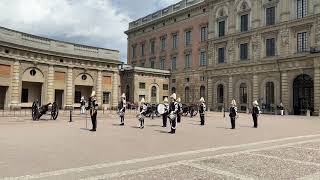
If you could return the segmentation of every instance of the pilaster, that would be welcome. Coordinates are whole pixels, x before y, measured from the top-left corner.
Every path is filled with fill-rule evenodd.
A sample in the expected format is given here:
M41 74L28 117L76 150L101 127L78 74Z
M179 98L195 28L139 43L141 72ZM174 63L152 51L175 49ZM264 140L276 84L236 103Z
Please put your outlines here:
M120 86L119 80L120 82L119 74L118 72L114 72L112 78L113 76L112 81L112 106L115 107L118 105L119 97L119 84Z
M67 74L67 78L66 95L66 108L69 109L69 108L73 109L73 69L72 67L68 67Z
M290 109L289 104L289 90L288 77L288 73L286 72L282 72L281 84L282 98L282 102L284 106L286 114L287 114L289 109Z
M280 14L280 21L282 22L289 21L290 19L290 5L289 1L292 1L290 0L281 0L280 3L281 3L280 6L281 7Z
M47 101L53 103L54 101L54 69L53 65L50 65L48 69L48 78L47 82L48 80L47 85L47 99L48 97Z
M320 115L319 112L320 114L320 66L319 61L318 63L317 65L315 61L315 63L314 72L314 104L315 114ZM318 61L320 60L318 59L314 60L317 61Z
M19 108L20 105L19 105L21 101L20 100L20 62L17 60L16 60L13 65L12 70L13 68L13 73L11 87L11 103L10 108L12 109Z
M212 97L213 93L213 85L212 80L213 82L212 78L208 78L208 91L207 98L208 96L207 102L208 100L208 106L210 110L213 110L214 103L213 100L213 95Z
M102 72L100 69L97 74L97 80L96 89L96 93L97 99L99 106L102 106Z
M253 76L253 91L252 96L253 94L252 98L253 96L253 101L257 100L258 102L259 98L259 89L258 76L259 75L255 74Z
M227 101L226 105L229 106L232 100L235 99L233 91L233 77L231 76L229 76L228 85L228 103Z

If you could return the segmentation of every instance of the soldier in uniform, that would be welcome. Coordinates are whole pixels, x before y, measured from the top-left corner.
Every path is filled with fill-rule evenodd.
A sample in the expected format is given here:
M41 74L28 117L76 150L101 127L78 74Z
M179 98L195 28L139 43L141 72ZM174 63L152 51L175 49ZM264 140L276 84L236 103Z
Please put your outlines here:
M92 129L89 131L96 131L97 125L97 115L98 105L96 97L96 95L95 91L93 91L89 99L89 103L88 108L90 110L90 114L92 123Z
M206 108L205 101L203 97L202 96L200 100L199 115L200 113L201 126L204 126L205 124L205 116Z
M165 112L162 116L163 122L163 126L161 127L167 127L167 122L169 107L168 100L167 96L164 100Z
M229 115L231 123L231 129L235 129L235 122L237 114L237 113L236 101L234 100L232 100L230 109L229 110Z
M86 102L84 96L82 96L80 102L80 114L85 114L85 108Z
M178 107L178 103L176 101L176 94L174 93L170 96L171 98L171 102L169 106L169 113L171 124L171 131L168 133L175 134L176 130L177 120Z
M144 127L144 119L146 115L147 111L147 107L148 108L144 98L142 98L140 104L141 102L139 111L140 113L139 119L140 123L140 128L143 129Z
M126 98L125 94L122 94L121 99L121 100L118 106L118 110L120 118L121 123L119 124L122 126L124 126L124 119L126 108Z
M178 104L178 109L177 118L177 122L180 123L181 121L181 115L183 111L182 106L181 100L180 96L177 100Z
M260 110L259 105L257 101L254 101L253 104L252 114L254 125L253 127L256 128L258 128L258 117L260 113Z

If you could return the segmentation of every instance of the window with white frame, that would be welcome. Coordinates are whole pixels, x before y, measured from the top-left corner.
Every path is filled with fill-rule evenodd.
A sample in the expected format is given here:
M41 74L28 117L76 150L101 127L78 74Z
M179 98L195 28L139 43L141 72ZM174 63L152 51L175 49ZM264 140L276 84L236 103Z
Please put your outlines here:
M177 68L177 57L173 57L172 60L172 65L171 69L174 70L178 69Z
M191 54L186 54L185 57L185 67L186 69L191 67Z
M309 0L297 0L297 18L302 18L306 16L307 16L308 7L306 6L308 5L307 2Z
M200 56L200 66L206 66L207 64L206 52L205 51L201 51Z
M202 27L201 28L201 32L200 34L201 38L201 42L205 42L207 40L208 32L208 26L204 26Z
M300 53L308 51L309 46L308 45L308 33L306 32L301 32L297 34L297 49L298 53Z
M172 48L174 49L178 48L178 34L176 33L175 32L172 36Z
M190 45L191 43L191 37L192 39L191 34L192 36L191 32L193 31L190 30L188 31L186 31L185 34L185 45Z

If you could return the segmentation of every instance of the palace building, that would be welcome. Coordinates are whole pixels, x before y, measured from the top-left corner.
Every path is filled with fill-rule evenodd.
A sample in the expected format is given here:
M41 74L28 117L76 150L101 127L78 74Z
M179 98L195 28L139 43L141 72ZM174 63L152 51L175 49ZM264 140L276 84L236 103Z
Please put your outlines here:
M233 98L237 101L239 110L245 112L251 109L253 100L258 100L264 111L273 113L278 105L282 102L288 114L305 114L309 109L313 115L319 114L320 104L320 0L184 0L134 21L129 24L129 29L125 32L128 36L128 64L136 67L166 70L170 71L170 81L169 85L170 93L175 91L185 104L197 103L200 97L205 97L210 110L219 111L228 107ZM139 83L146 82L142 77Z
M70 108L79 107L80 100L83 95L87 100L92 91L96 91L98 103L105 107L112 107L117 106L119 100L120 88L120 77L118 67L121 63L119 60L119 52L114 50L93 47L63 42L19 32L1 27L0 30L0 109L31 108L32 102L38 100L41 105L56 101L60 108Z

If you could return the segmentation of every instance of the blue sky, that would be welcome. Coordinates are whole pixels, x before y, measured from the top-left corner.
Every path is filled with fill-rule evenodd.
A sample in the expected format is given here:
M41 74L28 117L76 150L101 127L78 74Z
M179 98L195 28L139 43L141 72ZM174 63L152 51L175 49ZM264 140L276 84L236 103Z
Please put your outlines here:
M129 22L144 16L179 1L180 0L0 0L0 26L24 32L55 39L94 46L120 50L122 61L126 61L127 47L127 37L123 32L127 30Z

